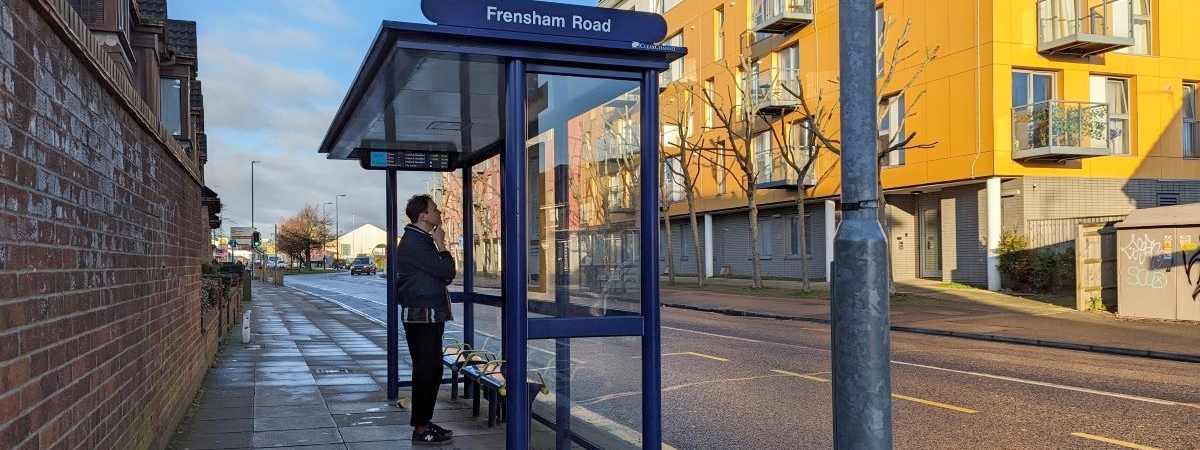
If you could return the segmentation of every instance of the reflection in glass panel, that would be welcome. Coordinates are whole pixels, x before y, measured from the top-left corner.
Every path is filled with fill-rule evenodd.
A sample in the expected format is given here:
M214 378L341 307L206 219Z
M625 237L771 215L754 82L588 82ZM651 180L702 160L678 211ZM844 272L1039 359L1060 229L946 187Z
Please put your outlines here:
M528 170L528 279L530 317L635 314L640 312L639 217L640 121L640 89L637 81L586 78L560 75L530 74L528 78L528 133L526 166Z
M472 242L474 254L475 285L477 292L489 288L500 289L501 259L501 173L498 155L472 166L472 191L473 237L464 237L464 242Z
M556 449L556 438L574 438L575 448L579 448L578 441L583 440L596 444L602 443L605 449L642 449L641 345L641 337L540 340L530 341L528 349L530 379L536 382L546 381L546 394L538 393L534 400L532 409L534 424L530 449ZM561 436L555 434L550 428L561 428Z

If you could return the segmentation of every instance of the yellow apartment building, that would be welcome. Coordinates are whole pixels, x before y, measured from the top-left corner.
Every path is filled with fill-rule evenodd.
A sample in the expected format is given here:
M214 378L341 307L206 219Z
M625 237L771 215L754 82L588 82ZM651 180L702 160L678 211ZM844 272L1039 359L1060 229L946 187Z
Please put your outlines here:
M905 52L917 55L895 68L892 80L881 91L881 143L915 131L915 142L930 145L891 152L882 159L892 265L895 279L926 278L1000 288L993 252L1003 229L1022 232L1038 247L1067 246L1075 240L1076 224L1117 220L1134 209L1200 201L1200 143L1197 136L1196 91L1200 76L1200 53L1187 50L1189 43L1200 42L1200 27L1188 27L1189 19L1200 18L1200 0L880 0L876 21L889 24L880 65L887 70L899 32L911 21ZM832 249L840 171L835 154L817 154L812 176L802 180L783 168L771 130L799 145L813 138L786 129L804 118L785 86L802 86L811 104L819 90L827 107L837 100L838 2L834 0L605 0L600 6L661 12L668 24L667 44L687 46L689 54L664 74L663 115L668 114L681 86L711 91L719 109L736 102L758 114L762 134L753 140L764 276L799 277L800 258L809 258L810 277L825 278ZM696 192L702 239L699 249L691 242L685 202L670 202L672 248L678 273L694 272L699 257L708 275L751 274L746 198L733 177L745 176L735 168L720 168L708 161L686 168L697 179ZM704 102L695 100L689 135L712 148L722 132L708 127L712 113ZM807 217L798 217L795 201L801 188L810 200ZM925 52L937 48L937 57L913 79ZM665 126L666 144L679 140L680 130ZM801 238L809 244L807 255L797 254ZM799 220L806 221L808 233L797 233ZM900 96L898 90L910 78L914 83Z

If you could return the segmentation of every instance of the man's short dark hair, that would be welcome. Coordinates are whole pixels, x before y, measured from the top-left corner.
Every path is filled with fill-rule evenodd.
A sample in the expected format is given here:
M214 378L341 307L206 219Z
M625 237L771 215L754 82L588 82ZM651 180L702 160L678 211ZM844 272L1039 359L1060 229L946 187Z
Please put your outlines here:
M425 194L418 194L409 199L406 206L406 215L410 220L411 223L416 223L421 213L426 212L433 201L429 195Z

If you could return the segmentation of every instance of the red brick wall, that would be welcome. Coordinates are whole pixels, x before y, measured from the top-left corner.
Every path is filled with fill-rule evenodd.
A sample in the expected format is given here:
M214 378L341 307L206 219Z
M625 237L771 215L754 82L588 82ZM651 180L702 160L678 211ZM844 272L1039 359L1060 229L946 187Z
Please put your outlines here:
M0 449L163 449L188 406L216 349L215 329L206 335L200 331L200 267L209 249L206 213L200 203L199 168L188 165L177 146L155 126L146 126L144 105L116 93L129 91L127 78L102 77L93 48L80 44L90 38L85 31L61 32L77 25L73 12L59 12L65 0L0 0Z

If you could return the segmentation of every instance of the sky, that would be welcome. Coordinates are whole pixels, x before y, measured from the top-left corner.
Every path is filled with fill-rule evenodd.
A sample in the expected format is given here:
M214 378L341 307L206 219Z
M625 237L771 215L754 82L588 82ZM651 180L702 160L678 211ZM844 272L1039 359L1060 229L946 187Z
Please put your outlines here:
M420 12L420 0L169 0L168 18L196 21L198 36L198 76L203 85L208 153L205 169L206 185L218 193L224 205L222 233L227 235L229 227L256 226L268 239L274 231L273 226L310 205L327 210L331 217L336 215L343 234L367 223L385 228L385 172L362 170L355 161L329 160L317 150L383 20L429 23ZM398 196L402 201L415 194L427 192L427 181L438 178L436 173L399 172ZM594 5L596 0L559 0L554 2ZM251 212L251 181L253 172L253 218Z

